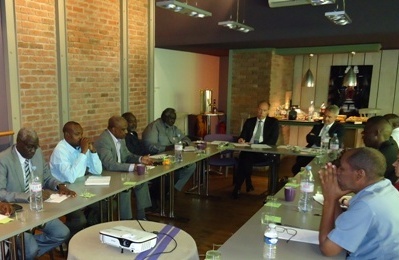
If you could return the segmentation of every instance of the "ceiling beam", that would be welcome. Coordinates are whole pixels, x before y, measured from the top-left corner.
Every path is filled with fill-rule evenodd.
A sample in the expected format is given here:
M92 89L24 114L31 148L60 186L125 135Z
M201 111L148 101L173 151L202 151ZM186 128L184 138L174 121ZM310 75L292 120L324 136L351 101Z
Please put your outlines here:
M381 44L378 43L374 44L369 44L347 45L325 46L316 47L312 47L290 48L275 48L275 54L280 55L296 55L311 54L309 53L316 54L324 54L345 53L349 53L353 51L358 53L369 52L378 52L381 48Z

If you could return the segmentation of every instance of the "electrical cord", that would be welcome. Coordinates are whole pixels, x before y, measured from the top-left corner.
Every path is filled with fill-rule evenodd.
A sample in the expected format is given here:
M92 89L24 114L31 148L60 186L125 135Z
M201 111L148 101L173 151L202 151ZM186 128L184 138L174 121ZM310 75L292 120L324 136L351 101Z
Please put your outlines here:
M153 256L155 256L163 254L171 253L176 249L178 244L174 237L173 237L166 233L155 231L150 232L153 233L157 235L159 235L158 234L167 236L173 240L175 244L174 243L174 247L170 250L168 251L166 251L155 253L148 255L142 259L147 259ZM140 221L138 219L137 221L141 229L146 232L148 232L150 231L145 230Z

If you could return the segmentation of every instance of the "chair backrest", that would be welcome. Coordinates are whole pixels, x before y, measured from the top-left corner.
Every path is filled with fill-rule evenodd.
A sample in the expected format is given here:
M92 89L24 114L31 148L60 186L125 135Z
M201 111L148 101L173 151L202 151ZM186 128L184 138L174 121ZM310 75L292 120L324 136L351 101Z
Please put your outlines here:
M233 142L234 140L234 139L233 135L229 134L207 134L209 135L205 135L204 140L205 141L209 142L214 141L222 141Z
M370 117L375 116L380 114L382 110L377 108L361 108L363 109L359 109L359 113L361 117Z

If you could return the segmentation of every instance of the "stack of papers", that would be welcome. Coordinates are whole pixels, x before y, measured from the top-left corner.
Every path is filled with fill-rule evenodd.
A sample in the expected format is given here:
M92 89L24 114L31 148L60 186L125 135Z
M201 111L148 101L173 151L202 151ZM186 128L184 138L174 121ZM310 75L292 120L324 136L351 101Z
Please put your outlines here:
M89 176L85 182L85 185L108 185L110 184L111 176Z
M271 148L269 145L265 144L251 144L251 148L258 149L267 149Z
M236 147L248 147L251 145L248 143L234 143L232 144Z
M184 146L184 151L187 152L192 152L196 151L196 148L193 146L186 146L185 148Z

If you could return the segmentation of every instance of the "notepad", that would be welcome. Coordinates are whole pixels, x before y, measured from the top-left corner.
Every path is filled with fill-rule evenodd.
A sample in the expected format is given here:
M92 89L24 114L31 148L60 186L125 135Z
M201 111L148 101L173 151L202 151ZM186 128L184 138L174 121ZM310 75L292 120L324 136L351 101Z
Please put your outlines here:
M196 148L193 146L186 146L185 148L184 146L184 151L187 152L192 152L196 151Z
M85 185L108 185L110 184L111 176L89 176L85 182Z
M266 144L251 144L251 148L256 149L268 149L272 147Z

